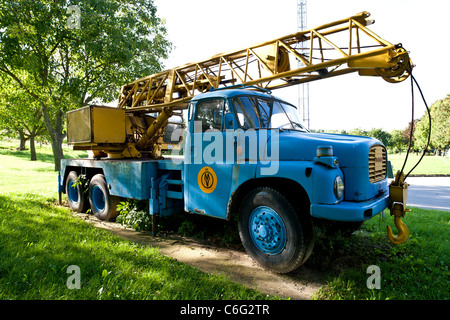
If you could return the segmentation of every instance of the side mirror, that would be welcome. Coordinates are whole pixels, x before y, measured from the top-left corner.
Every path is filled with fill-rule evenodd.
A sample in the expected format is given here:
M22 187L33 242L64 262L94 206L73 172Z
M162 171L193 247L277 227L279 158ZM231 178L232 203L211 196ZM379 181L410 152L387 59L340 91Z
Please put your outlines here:
M226 113L224 118L225 124L225 129L235 129L235 118L233 113Z

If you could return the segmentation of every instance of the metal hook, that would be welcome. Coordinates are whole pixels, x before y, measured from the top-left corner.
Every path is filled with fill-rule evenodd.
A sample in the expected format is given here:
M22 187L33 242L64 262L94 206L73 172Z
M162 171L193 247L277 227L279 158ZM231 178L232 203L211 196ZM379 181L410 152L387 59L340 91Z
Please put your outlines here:
M390 241L394 244L402 244L406 242L409 236L409 230L405 223L401 220L401 216L396 216L395 215L394 220L395 225L399 232L397 236L394 236L393 232L390 226L387 226L387 236ZM394 204L394 206L397 205L401 205L399 206L403 207L402 204ZM401 208L402 212L404 210Z

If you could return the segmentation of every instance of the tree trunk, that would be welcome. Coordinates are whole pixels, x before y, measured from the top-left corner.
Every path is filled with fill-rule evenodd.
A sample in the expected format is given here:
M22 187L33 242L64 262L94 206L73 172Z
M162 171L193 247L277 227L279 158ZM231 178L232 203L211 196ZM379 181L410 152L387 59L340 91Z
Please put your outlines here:
M51 135L52 139L51 140L52 149L54 158L55 167L55 171L59 171L61 168L61 160L64 159L62 144L63 136L61 139L62 133L55 132L55 133Z
M22 151L25 150L26 150L26 142L28 139L26 137L25 133L23 129L19 129L18 131L20 138L20 144L18 150Z
M30 147L31 161L35 161L37 160L37 156L35 144L35 138L41 136L45 131L45 126L41 123L39 123L34 125L32 131L31 131L29 136L30 142Z
M37 159L35 145L35 137L34 135L30 135L29 140L30 145L30 149L31 161L36 161Z
M61 161L64 157L62 146L62 143L66 135L63 132L63 128L64 112L59 108L56 113L56 117L55 126L53 126L50 119L47 105L41 102L42 112L43 117L45 125L50 136L55 166L55 171L59 171L61 168Z

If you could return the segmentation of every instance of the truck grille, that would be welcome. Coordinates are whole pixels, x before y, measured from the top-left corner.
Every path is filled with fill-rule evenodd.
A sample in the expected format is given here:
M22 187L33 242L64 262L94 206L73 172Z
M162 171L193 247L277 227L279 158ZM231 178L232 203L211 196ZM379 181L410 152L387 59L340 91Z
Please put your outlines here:
M374 183L382 180L386 177L387 171L387 165L386 150L384 146L378 145L374 145L376 146L372 146L369 152L369 162L368 160L369 168L369 179L371 183Z

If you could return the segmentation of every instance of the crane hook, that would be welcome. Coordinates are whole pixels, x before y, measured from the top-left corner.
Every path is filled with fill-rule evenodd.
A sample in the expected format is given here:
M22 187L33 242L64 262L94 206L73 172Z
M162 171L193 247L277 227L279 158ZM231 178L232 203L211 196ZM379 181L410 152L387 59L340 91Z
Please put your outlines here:
M406 242L409 236L409 230L405 223L401 220L401 216L399 216L395 215L394 220L395 225L399 232L397 236L394 236L393 232L390 226L387 226L387 236L390 241L394 244L402 244ZM400 206L400 208L393 210L395 211L399 210L399 211L403 212L403 205L399 203L394 203L393 207L394 206ZM408 208L407 211L411 211Z
M399 232L397 236L394 236L393 232L390 226L387 226L387 236L390 241L395 244L400 244L405 243L409 236L409 232L408 228L401 219L401 218L405 216L405 213L412 210L406 208L406 203L408 188L408 184L403 180L405 180L403 171L398 171L394 180L389 186L389 191L391 203L390 210L390 214L394 216L394 221L395 225Z

